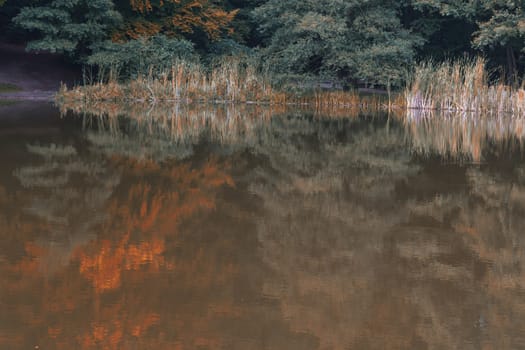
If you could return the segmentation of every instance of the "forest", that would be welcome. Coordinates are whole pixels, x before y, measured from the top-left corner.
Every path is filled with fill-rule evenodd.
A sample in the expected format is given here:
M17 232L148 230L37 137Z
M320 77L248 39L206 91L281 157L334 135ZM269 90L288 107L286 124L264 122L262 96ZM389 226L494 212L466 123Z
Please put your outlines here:
M97 71L112 69L123 79L152 70L169 67L174 60L185 60L209 66L225 57L234 56L248 60L276 81L336 81L346 87L369 86L384 86L402 87L415 63L425 61L442 62L481 56L485 58L489 72L498 78L505 77L507 83L518 83L525 70L525 1L488 0L185 0L0 0L0 41L25 44L28 51L58 53L81 66L90 67Z

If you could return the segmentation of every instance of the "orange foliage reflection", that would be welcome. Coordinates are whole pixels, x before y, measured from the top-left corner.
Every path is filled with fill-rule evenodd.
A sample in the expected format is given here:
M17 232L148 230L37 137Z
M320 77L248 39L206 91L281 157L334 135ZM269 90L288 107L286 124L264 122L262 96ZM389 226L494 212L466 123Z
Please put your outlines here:
M166 263L163 255L164 251L164 241L155 239L150 242L142 242L138 245L129 243L129 233L120 241L114 244L109 240L104 240L93 243L89 249L79 249L78 258L80 261L80 273L91 282L97 292L101 292L118 288L120 285L122 271L135 271L158 272L162 268L171 269L170 263Z
M121 235L121 239L117 240L104 239L93 242L87 247L81 247L74 256L80 261L80 271L93 285L98 293L120 287L122 272L127 271L150 273L173 269L173 263L167 262L164 257L165 245L163 235L175 233L180 220L189 217L199 210L214 208L214 199L209 195L211 190L226 184L233 186L233 180L223 172L216 160L210 160L197 170L186 164L175 164L165 167L161 167L152 162L125 164L126 168L143 177L153 176L156 182L165 186L156 186L153 181L135 183L128 188L127 195L121 200L114 200L109 207L109 213L113 219L109 225L117 225L117 232L113 226L103 228L114 234ZM139 233L141 241L133 243L131 237L132 233Z
M173 289L173 278L189 279L195 277L195 290L207 290L217 283L226 283L237 271L230 263L217 267L218 259L202 253L199 247L191 260L178 258L174 251L180 243L180 223L214 208L217 191L224 186L233 186L234 182L228 174L229 165L214 158L198 163L168 161L165 165L116 157L109 163L126 177L101 209L106 211L108 219L98 227L97 238L75 248L67 265L50 275L45 273L45 261L51 253L37 241L26 241L22 258L2 265L0 269L0 300L14 300L14 307L6 312L14 327L9 330L0 329L0 348L24 348L36 346L57 349L119 349L134 346L139 348L152 347L160 349L191 348L199 344L214 347L220 346L220 337L208 335L209 319L215 315L236 314L230 301L210 303L201 315L195 315L196 319L182 322L172 310L166 309L166 293ZM180 338L188 324L199 331L188 337ZM0 215L0 222L4 229L13 230L17 227L4 225L5 218ZM0 206L7 194L0 187ZM28 226L28 232L35 234L35 226ZM157 278L162 272L167 278Z

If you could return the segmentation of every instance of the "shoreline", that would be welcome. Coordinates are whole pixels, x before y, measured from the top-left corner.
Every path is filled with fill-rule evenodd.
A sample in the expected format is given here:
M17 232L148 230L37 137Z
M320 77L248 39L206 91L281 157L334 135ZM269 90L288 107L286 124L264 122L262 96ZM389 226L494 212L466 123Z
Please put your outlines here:
M54 102L57 91L19 91L21 92L9 93L0 93L0 102L9 102L14 101L12 102L35 101L41 101Z
M9 44L4 42L0 42L0 85L12 85L14 90L0 92L0 102L11 101L47 101L52 102L62 82L72 86L76 82L80 81L80 70L76 67L65 62L61 56L47 53L34 53L26 52L24 46Z

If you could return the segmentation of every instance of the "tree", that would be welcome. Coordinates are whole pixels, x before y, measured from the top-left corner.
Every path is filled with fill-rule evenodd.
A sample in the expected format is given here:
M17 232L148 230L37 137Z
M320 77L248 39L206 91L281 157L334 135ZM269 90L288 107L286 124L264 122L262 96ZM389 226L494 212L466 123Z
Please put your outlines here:
M438 11L441 15L455 17L474 17L478 14L480 6L480 0L413 0L412 4L415 8L422 9L433 9Z
M478 28L474 18L475 9L473 3L463 1L459 2L442 2L438 0L413 0L407 2L403 9L402 22L413 31L421 35L424 39L424 44L418 48L418 59L427 59L440 60L462 57L466 55L473 55L475 51L471 44L473 34Z
M108 37L111 30L121 23L122 17L114 8L112 0L53 0L44 5L23 7L17 16L13 19L16 24L29 31L35 32L39 35L38 39L29 42L27 46L29 50L54 52L67 54L76 58L85 57L90 51L92 45L103 40Z
M266 46L263 51L263 55L271 70L279 74L293 73L302 75L309 74L342 78L361 79L382 84L397 83L404 79L404 68L413 62L415 48L422 40L402 26L399 18L400 2L391 0L386 1L372 0L368 1L348 0L294 1L270 0L253 11L259 25L259 30L265 37Z
M505 65L508 83L515 82L519 69L515 55L523 51L525 47L525 1L489 0L470 0L466 1L454 0L413 0L413 7L419 10L432 11L443 18L458 20L465 24L464 28L468 28L467 32L470 36L470 47L476 50L481 50L488 54L492 65ZM445 37L450 38L451 32ZM464 51L469 50L465 46Z
M201 32L211 39L216 40L223 34L231 31L230 24L238 11L228 11L218 5L212 0L124 0L118 2L118 7L125 16L125 22L124 29L118 32L113 36L114 40L120 41L159 34L164 34L170 36L186 36Z
M199 57L196 54L192 43L184 39L170 38L163 35L156 35L151 37L135 39L120 43L109 41L94 46L93 54L87 58L86 63L93 66L98 67L101 71L108 72L112 70L122 78L133 78L139 75L158 74L165 73L171 69L174 61L180 60L193 61L191 62L199 61Z
M238 12L232 22L232 26L234 30L232 37L238 42L247 46L254 47L260 44L260 35L257 29L257 24L252 14L253 10L257 7L262 5L266 0L227 0L225 7L231 9L238 9Z
M483 0L483 10L489 13L488 19L478 21L479 29L475 34L473 40L473 46L480 49L499 50L503 48L505 52L507 72L507 79L510 84L516 82L518 71L515 54L517 52L523 52L525 48L525 1Z

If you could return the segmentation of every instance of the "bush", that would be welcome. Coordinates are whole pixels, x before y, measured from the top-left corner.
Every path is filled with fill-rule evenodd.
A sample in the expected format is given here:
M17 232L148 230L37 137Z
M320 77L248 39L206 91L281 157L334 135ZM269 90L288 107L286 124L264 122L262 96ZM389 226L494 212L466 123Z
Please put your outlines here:
M182 39L169 38L163 35L159 35L148 38L144 38L128 41L124 43L105 42L94 49L94 53L87 60L88 65L95 66L103 76L111 70L121 79L131 79L141 76L150 75L157 76L162 73L170 70L174 62L182 60L194 62L199 60L192 43Z

